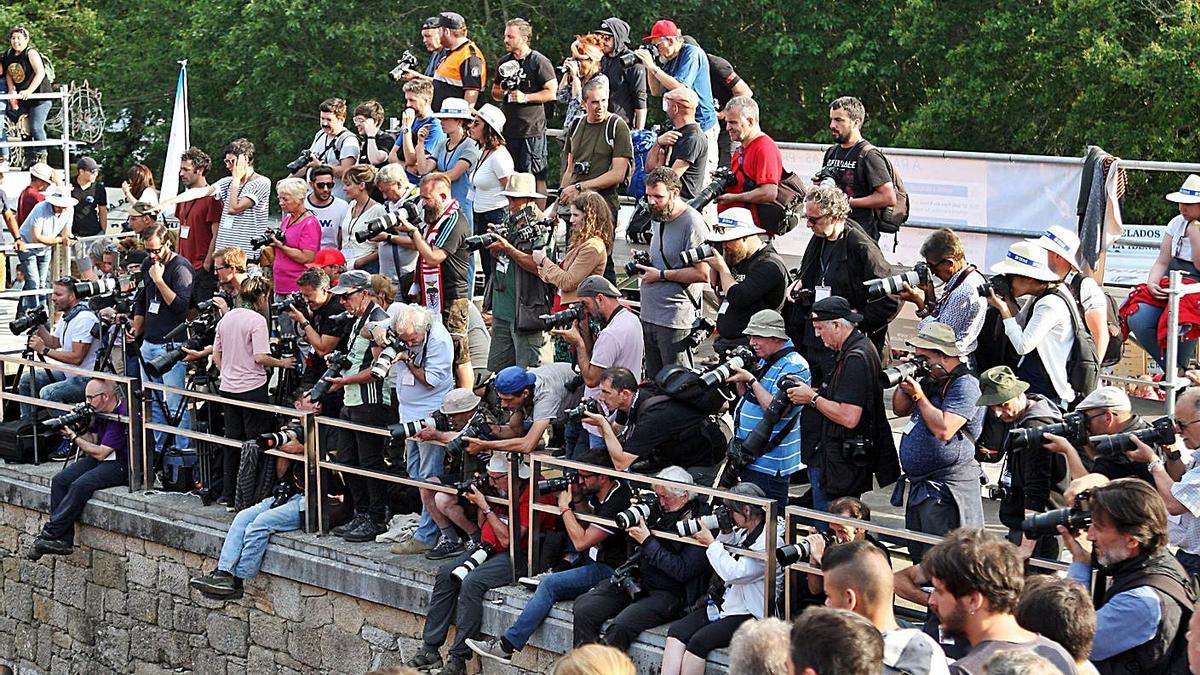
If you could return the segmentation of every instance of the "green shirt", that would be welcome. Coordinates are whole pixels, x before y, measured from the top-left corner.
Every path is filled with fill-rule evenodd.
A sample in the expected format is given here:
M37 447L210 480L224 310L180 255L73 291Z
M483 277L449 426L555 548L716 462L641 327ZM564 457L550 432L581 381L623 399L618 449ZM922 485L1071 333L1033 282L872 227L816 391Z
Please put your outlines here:
M515 276L517 263L506 255L497 255L496 267L492 283L492 304L491 308L494 319L510 322L515 322L515 312L516 294L515 287L516 281Z
M633 148L630 130L624 120L618 115L611 114L602 122L593 124L587 121L587 117L581 118L567 142L564 151L570 154L576 169L582 169L586 167L587 171L577 170L573 173L575 182L580 182L600 176L610 170L614 156L633 160ZM618 185L597 191L606 198L614 212L617 207L618 193Z

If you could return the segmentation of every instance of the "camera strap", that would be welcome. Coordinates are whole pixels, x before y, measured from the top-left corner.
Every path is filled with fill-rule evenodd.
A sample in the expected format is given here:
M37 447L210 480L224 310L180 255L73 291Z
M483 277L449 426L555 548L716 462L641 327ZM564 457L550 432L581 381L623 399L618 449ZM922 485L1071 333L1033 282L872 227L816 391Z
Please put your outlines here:
M970 275L977 271L977 267L973 264L968 264L953 277L949 283L947 283L945 289L939 298L935 301L934 305L929 312L928 316L936 316L943 305L954 291L965 282Z
M664 244L665 237L664 233L666 222L655 220L659 227L659 235L658 240L660 257L666 266L665 270L683 269L672 264L665 253ZM681 284L677 282L673 282L662 278L658 283L672 283L678 285L682 288L685 295L696 311L699 312L702 306L702 298L693 298L690 292L690 284Z

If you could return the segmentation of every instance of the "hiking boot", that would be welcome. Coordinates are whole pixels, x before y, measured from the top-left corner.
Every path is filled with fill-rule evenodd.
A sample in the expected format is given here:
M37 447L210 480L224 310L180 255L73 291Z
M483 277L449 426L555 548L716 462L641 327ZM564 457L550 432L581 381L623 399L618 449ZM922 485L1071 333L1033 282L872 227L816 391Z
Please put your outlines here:
M330 530L331 534L341 537L346 533L361 526L363 521L369 520L369 517L365 514L355 514L351 520L339 526L335 527Z
M73 545L62 540L48 539L40 536L34 540L26 556L30 560L38 560L44 555L69 555L73 553L74 549Z
M440 655L435 651L430 651L423 649L418 652L405 663L406 666L422 671L428 671L434 669L440 669L443 665L443 661Z
M392 546L390 550L393 554L402 555L408 555L423 554L429 551L433 548L430 544L424 543L414 537L400 543Z
M511 664L513 653L505 649L500 638L494 638L486 641L469 638L464 641L471 650L481 657L497 661L506 664Z
M452 541L446 537L442 536L439 540L436 546L426 553L425 557L430 560L441 560L454 557L462 554L465 550L465 544L460 540Z
M342 537L346 542L357 543L374 541L375 537L387 531L383 524L376 523L366 516L360 521L360 525L344 533Z
M242 596L242 580L225 571L217 570L209 575L191 579L189 583L190 587L200 592L211 599L229 599Z

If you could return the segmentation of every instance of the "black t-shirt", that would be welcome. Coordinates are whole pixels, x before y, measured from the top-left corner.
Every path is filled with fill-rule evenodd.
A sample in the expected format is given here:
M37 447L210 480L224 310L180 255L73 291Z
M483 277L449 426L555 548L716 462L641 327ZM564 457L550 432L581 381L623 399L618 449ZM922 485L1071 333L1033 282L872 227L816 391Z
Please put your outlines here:
M733 340L740 338L752 314L764 309L779 310L783 302L786 283L786 267L771 244L767 244L752 256L732 268L731 273L739 283L731 287L726 297L727 303L717 316L717 330L722 338Z
M839 188L850 198L857 198L871 194L877 187L892 181L882 154L877 148L863 156L862 151L868 141L861 140L849 149L835 145L826 150L822 164L823 168L833 168L836 172L835 180ZM851 208L851 218L865 229L874 239L878 240L879 232L873 210L868 208ZM861 161L863 166L859 167Z
M628 539L626 533L606 525L592 524L588 527L597 527L610 534L596 546L596 561L616 569L628 559ZM609 492L606 499L602 502L597 499L596 495L588 495L588 502L595 516L608 519L615 519L616 515L630 506L632 493L627 483L619 480Z
M697 462L696 454L696 437L686 432L696 430L707 417L703 412L690 405L665 395L652 396L645 392L639 392L626 428L623 448L626 452L644 458L654 455L664 465L692 466L709 463L707 455Z
M138 292L134 304L134 316L144 316L143 333L145 341L155 344L162 344L166 334L186 321L193 285L193 269L190 262L182 256L175 254L164 266L163 276L168 286L176 295L175 301L170 304L164 302L157 286L150 276L149 271L150 265L148 259L143 265L141 288ZM180 336L177 341L182 342L187 336Z
M717 110L722 110L733 97L733 89L741 80L730 62L722 57L708 53L709 68L712 93L717 105Z
M395 136L380 129L375 136L375 141L377 149L385 154L389 153L395 144L396 140ZM388 163L385 157L383 162L375 163L370 162L368 158L368 137L364 135L356 135L359 141L360 153L357 163L364 164L372 164L376 169L381 168ZM373 193L376 189L372 186Z
M15 54L12 49L5 50L2 61L4 73L8 75L12 81L16 91L8 93L14 93L29 90L35 75L30 56L30 51L39 51L31 47L27 48L19 54ZM36 91L30 93L51 93L51 84L48 78L44 76ZM27 105L40 103L43 99L26 101ZM43 57L43 68L46 60Z
M865 413L870 409L873 392L878 386L880 373L878 367L872 368L871 361L866 352L870 346L870 341L861 332L856 330L848 338L837 358L837 362L826 385L820 390L820 395L832 401L860 406L864 412L860 417L858 426L848 432L845 428L827 419L824 427L828 436L831 431L843 438L857 433L866 436L870 435L869 423L872 416Z
M609 80L610 96L608 110L624 119L630 128L634 127L634 111L647 109L647 75L644 67L639 60L634 66L624 67L618 55L614 57L604 56L601 62L600 70Z
M514 103L506 100L501 106L506 118L504 133L506 139L522 139L540 136L546 134L546 105L541 103ZM506 68L505 64L512 62L519 64L525 75L518 90L527 94L541 92L547 83L555 80L555 70L550 60L535 49L519 60L510 53L505 54L498 63L494 82L501 83L500 71Z
M72 190L71 196L78 201L74 208L74 218L72 228L73 235L81 237L97 235L101 233L98 209L107 206L106 190L104 184L99 180L94 181L86 190L80 188L77 177L71 180Z
M690 166L681 177L681 196L686 200L690 200L703 189L704 185L708 150L706 137L697 123L691 123L674 130L682 134L681 138L669 148L666 166L671 167L676 160L684 160L690 162Z

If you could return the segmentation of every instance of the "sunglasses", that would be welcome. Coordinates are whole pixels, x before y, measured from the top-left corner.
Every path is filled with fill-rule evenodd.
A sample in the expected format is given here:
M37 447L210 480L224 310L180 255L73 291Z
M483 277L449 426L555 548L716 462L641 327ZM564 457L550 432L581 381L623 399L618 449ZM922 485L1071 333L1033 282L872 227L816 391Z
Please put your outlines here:
M315 182L314 187L318 189L332 189L334 186L334 182Z
M153 255L157 255L161 252L167 248L166 245L162 245L154 248L146 247L144 250L149 254Z

